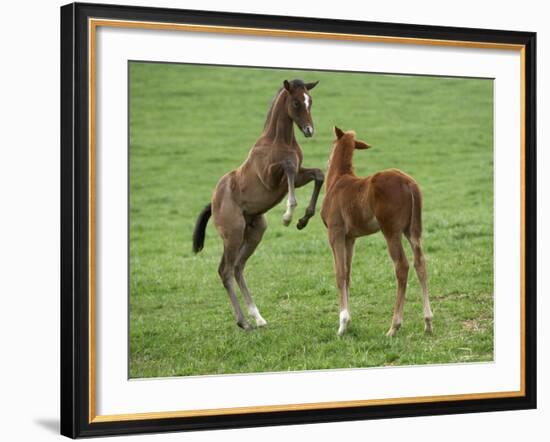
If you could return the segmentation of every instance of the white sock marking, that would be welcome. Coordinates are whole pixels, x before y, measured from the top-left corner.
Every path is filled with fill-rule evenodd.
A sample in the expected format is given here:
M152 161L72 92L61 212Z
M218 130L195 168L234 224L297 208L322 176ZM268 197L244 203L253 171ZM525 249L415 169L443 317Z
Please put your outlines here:
M289 198L289 200L287 200L287 207L286 211L283 216L283 221L287 222L291 222L296 206L297 206L296 201L292 202Z
M249 307L249 312L255 319L257 326L265 326L267 323L264 318L263 318L259 312L259 311L255 305L253 305Z
M338 333L339 336L342 336L345 331L347 327L347 323L349 322L350 318L350 316L348 310L342 310L340 313L340 321Z

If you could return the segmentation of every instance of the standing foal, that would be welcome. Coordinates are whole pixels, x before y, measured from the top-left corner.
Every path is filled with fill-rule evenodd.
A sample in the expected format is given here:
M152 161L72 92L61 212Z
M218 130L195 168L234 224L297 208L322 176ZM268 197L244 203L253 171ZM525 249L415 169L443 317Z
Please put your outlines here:
M354 131L344 132L335 126L334 130L336 136L329 162L326 183L326 193L321 212L321 216L328 231L329 241L333 252L337 282L340 293L340 319L338 335L343 335L350 320L349 305L349 295L350 277L355 241L357 237L373 234L381 230L386 240L389 253L394 263L397 282L397 294L392 323L387 335L392 337L401 326L409 266L402 244L402 233L407 237L414 254L414 265L422 289L425 325L425 332L432 332L432 313L429 300L426 268L421 243L421 220L422 198L420 190L414 179L397 169L386 170L365 178L359 178L354 173L352 163L354 149L367 149L371 146L356 139Z
M311 113L312 101L309 91L315 87L318 82L306 83L300 80L285 81L273 100L267 116L263 132L250 151L248 157L240 167L224 175L219 181L214 191L211 201L198 217L193 236L193 252L198 253L203 247L207 222L212 214L216 228L223 240L224 249L218 272L231 301L238 326L246 330L251 328L242 311L234 289L233 278L237 281L250 313L255 319L257 326L264 326L266 322L259 312L252 298L243 274L246 263L259 244L267 227L265 213L276 205L287 195L287 208L282 219L284 225L290 225L296 206L295 189L312 181L316 183L306 213L297 223L298 230L304 228L315 212L316 202L325 177L320 169L302 167L303 153L294 135L294 123L306 137L311 137L314 131Z

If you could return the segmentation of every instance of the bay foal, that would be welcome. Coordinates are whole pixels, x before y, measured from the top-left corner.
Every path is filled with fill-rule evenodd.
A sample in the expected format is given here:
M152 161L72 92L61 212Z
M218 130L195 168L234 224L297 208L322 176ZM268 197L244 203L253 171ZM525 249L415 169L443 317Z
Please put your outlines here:
M340 311L338 335L343 335L350 320L349 305L349 296L350 278L354 248L356 238L382 231L387 243L389 254L394 264L397 283L397 294L391 326L386 335L393 336L400 327L403 319L403 311L409 266L402 244L403 233L412 247L414 258L414 266L422 289L425 326L426 333L432 331L432 314L428 294L426 266L421 244L421 223L422 197L419 187L412 177L396 169L386 170L361 179L355 175L352 164L354 149L366 149L370 147L367 143L357 140L353 131L345 132L335 126L336 139L333 146L329 162L326 183L326 193L321 212L322 219L328 230L329 241L333 252L337 283L340 293Z
M290 225L296 205L295 189L315 180L315 184L311 199L303 217L297 223L298 230L304 228L315 212L316 202L325 177L320 169L302 168L303 153L294 135L294 123L307 138L313 136L314 128L311 114L312 100L309 92L318 82L306 83L300 80L285 81L273 99L266 121L263 132L250 151L248 157L240 167L224 175L219 181L214 191L211 202L198 216L193 237L193 249L196 254L203 248L207 222L212 214L217 231L222 238L224 247L223 255L218 269L220 277L231 301L238 326L246 330L251 328L241 308L234 289L233 278L237 281L250 313L255 319L257 326L265 326L266 322L256 307L244 278L243 272L247 261L259 244L267 226L264 214L278 203L288 194L287 207L282 219L285 225Z

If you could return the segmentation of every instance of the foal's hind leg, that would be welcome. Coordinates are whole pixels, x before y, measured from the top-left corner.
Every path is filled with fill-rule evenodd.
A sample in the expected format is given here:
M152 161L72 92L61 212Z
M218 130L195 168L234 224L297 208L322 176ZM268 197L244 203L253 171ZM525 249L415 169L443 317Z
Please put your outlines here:
M245 223L244 218L237 218L232 221L231 227L220 229L224 244L224 252L218 270L220 277L231 301L238 326L248 331L251 327L243 313L234 290L233 279L235 275L235 265L237 261L240 249L243 242L243 236L245 228Z
M425 261L420 238L415 238L407 236L414 255L414 265L419 282L421 286L423 301L423 312L425 323L425 331L430 334L433 331L432 322L433 315L431 310L427 282L427 274Z
M243 274L246 263L248 259L254 252L260 242L267 227L266 219L263 215L259 215L250 221L247 225L244 234L244 240L241 246L235 268L235 277L248 307L249 312L255 319L257 326L265 326L267 323L260 313L252 298Z
M397 289L395 306L391 326L387 333L387 336L394 336L397 331L401 326L403 318L403 312L408 275L409 266L402 244L401 232L388 234L384 231L384 235L387 243L389 253L394 263L396 279L397 279Z

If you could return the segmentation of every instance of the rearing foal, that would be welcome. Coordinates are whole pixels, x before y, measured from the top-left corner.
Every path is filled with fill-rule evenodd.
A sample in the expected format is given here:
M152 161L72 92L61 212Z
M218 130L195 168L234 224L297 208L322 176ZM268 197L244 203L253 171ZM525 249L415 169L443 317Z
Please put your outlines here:
M387 335L392 337L401 326L409 266L402 244L403 233L411 245L414 256L414 266L422 289L425 326L426 333L432 331L432 314L428 294L426 266L421 244L421 223L422 197L419 187L412 177L396 169L385 170L364 178L357 177L354 173L352 163L354 149L366 149L371 146L356 139L354 131L344 132L336 126L334 130L336 136L329 162L326 184L326 192L321 212L323 221L328 230L329 241L333 252L337 283L340 293L340 318L338 335L343 335L350 319L349 306L349 295L350 277L355 241L357 237L373 234L381 230L386 240L389 253L394 263L397 286L397 294L392 323Z
M294 134L294 122L306 137L311 137L314 131L311 113L312 101L309 91L319 82L305 83L301 80L285 81L273 99L267 117L263 132L250 151L248 157L240 167L224 175L219 181L214 191L211 202L198 217L193 236L193 252L198 253L203 247L207 222L211 215L224 244L224 252L218 269L220 277L231 301L238 326L246 330L251 328L241 308L234 289L233 278L237 281L250 313L255 319L257 326L265 326L266 322L257 309L244 279L243 272L247 261L259 244L267 227L265 213L280 202L288 193L287 208L283 216L283 223L289 226L296 206L295 189L315 180L314 190L304 216L298 221L297 228L303 229L315 212L315 207L324 179L323 173L318 169L302 168L303 154Z

